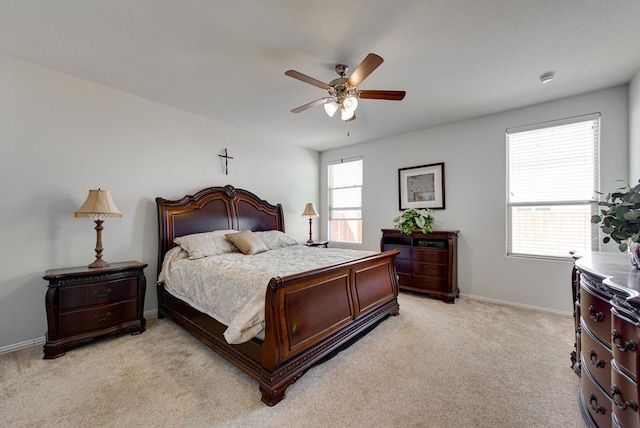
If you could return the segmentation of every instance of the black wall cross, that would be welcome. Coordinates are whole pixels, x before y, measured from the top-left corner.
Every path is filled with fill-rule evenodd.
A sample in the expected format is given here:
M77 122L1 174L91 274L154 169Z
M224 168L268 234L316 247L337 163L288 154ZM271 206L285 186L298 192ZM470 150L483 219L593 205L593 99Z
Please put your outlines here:
M227 152L227 150L225 147L224 154L225 155L221 155L219 154L218 156L225 159L225 175L228 175L228 161L229 159L233 159L233 157L229 156Z

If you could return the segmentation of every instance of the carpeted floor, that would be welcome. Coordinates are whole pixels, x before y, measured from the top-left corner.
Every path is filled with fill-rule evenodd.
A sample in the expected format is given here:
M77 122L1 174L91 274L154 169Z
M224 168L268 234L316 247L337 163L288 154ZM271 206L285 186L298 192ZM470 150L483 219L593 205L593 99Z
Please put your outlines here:
M111 337L71 351L57 360L43 360L40 345L0 356L0 411L2 426L19 427L63 426L148 427L534 427L584 427L577 403L578 378L571 369L569 356L573 346L573 322L572 317L486 303L462 298L453 305L403 292L400 296L401 316L387 319L365 337L330 360L312 369L287 390L286 398L274 407L268 407L261 402L257 383L167 320L148 319L147 331L140 335Z

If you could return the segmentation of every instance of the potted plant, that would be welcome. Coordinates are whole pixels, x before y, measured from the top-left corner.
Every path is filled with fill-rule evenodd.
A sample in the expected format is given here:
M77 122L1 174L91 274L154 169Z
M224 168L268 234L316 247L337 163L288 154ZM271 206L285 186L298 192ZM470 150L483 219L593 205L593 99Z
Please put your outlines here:
M433 232L433 228L434 218L431 210L425 209L410 208L406 210L399 216L393 219L395 229L399 230L403 233L408 235L412 234L413 230L417 228L422 230L423 233Z
M599 215L592 216L592 223L596 223L602 230L605 235L602 242L607 243L613 240L617 243L620 251L628 251L631 264L635 269L640 269L640 183L632 188L628 185L617 189L606 196L605 201L597 203L604 207L601 211Z

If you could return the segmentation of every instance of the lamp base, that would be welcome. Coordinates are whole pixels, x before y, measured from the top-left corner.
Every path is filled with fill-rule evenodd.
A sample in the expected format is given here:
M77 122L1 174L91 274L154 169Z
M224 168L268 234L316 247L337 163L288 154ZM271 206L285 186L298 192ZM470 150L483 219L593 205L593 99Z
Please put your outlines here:
M88 268L104 268L109 266L109 263L103 260L102 257L103 246L102 245L102 235L103 225L102 227L103 220L97 219L95 221L96 225L95 229L97 234L96 239L96 246L95 250L96 254L96 258L94 262L88 265Z
M310 238L311 239L307 240L307 243L313 243L314 241L314 240Z
M103 268L108 267L111 265L109 263L101 259L96 259L95 261L88 265L88 268Z

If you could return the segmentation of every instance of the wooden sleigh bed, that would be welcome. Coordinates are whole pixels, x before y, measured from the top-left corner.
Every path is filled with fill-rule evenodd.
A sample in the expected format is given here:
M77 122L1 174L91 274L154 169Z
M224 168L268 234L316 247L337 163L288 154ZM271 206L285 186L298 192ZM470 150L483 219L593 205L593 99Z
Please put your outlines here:
M265 324L263 341L256 338L244 343L231 345L222 337L226 326L167 292L164 282L158 282L158 318L168 318L235 365L258 382L264 403L272 407L284 398L285 390L310 368L356 340L389 315L399 315L398 288L394 260L398 251L394 250L294 275L273 278L265 286ZM156 198L159 226L159 247L158 272L160 272L164 256L174 245L174 238L191 234L227 229L261 231L276 230L284 232L283 206L270 204L248 191L228 185L224 187L210 187L176 201Z

